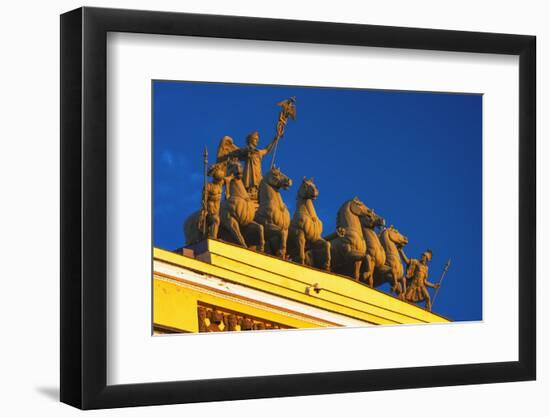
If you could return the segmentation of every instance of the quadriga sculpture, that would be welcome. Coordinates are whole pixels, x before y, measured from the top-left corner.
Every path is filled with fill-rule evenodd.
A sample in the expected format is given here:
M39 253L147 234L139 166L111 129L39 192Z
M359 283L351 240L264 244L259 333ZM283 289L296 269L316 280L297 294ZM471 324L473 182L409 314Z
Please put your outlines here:
M367 246L362 232L361 219L367 217L373 218L373 211L356 197L343 204L339 210L337 216L336 225L337 231L324 239L331 241L331 270L335 272L347 275L359 282L362 263L365 261Z
M287 240L290 223L290 214L280 195L280 189L288 189L292 184L292 180L281 172L279 168L273 167L262 179L259 186L259 205L254 218L255 222L262 225L264 229L264 235L266 242L265 252L278 256L284 259L286 258Z
M318 190L312 179L308 179L304 177L297 193L297 203L295 212L290 225L288 240L288 250L290 258L297 263L310 265L320 269L330 270L331 255L330 250L331 246L329 242L322 238L323 223L317 216L313 203L318 196Z
M254 221L255 209L255 205L244 186L242 181L243 171L241 164L236 160L232 160L228 162L227 173L231 178L226 193L226 200L223 201L220 208L220 222L221 226L219 234L221 239L228 241L237 243L244 247L255 248L263 252L265 243L263 226Z
M372 288L374 287L373 278L375 269L380 269L386 264L386 254L384 248L381 243L375 228L385 226L385 220L381 217L375 214L371 217L364 217L361 219L363 236L366 242L367 248L367 252L366 259L363 265L363 278L368 285Z
M379 238L386 255L386 260L383 266L374 270L374 286L377 287L387 282L392 286L392 290L402 299L406 290L406 279L404 276L404 270L400 258L398 247L404 247L408 242L407 237L403 235L391 225L390 227L385 229L380 233Z

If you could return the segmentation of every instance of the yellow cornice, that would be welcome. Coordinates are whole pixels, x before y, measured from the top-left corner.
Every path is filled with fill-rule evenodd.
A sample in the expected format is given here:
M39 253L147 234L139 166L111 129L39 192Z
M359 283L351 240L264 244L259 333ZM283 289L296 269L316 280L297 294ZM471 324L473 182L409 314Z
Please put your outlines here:
M371 323L378 324L401 324L449 322L446 318L440 316L344 277L296 264L220 241L210 240L203 242L203 253L199 255L199 260L154 247L154 257L156 261L164 262L204 274L212 276L302 303ZM318 293L312 291L306 292L306 288L317 283L322 290Z

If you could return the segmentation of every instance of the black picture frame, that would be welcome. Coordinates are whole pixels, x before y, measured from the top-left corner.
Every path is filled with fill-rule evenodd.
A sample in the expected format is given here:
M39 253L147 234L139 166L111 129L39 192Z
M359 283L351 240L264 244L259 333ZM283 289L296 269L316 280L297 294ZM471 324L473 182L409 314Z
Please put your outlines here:
M79 408L88 409L290 396L534 380L536 376L536 78L536 38L531 36L273 19L96 8L85 7L61 15L61 310L61 401ZM507 362L265 376L107 386L107 304L107 174L106 49L108 32L122 32L328 44L517 55L519 62L519 361Z

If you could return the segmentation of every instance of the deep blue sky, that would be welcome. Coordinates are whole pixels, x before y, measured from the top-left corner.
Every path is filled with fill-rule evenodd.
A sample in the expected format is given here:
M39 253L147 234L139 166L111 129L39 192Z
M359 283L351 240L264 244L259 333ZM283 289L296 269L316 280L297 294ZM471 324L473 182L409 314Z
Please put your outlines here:
M188 215L199 208L203 176L202 151L206 144L210 154L210 162L214 161L219 140L225 135L230 135L238 146L245 146L245 136L256 129L260 134L260 147L265 147L273 137L279 109L276 103L291 96L297 97L297 121L290 121L277 150L276 164L294 181L294 186L281 194L292 215L294 211L296 191L303 176L313 177L320 193L315 205L326 235L334 230L336 213L342 203L356 195L410 239L405 251L409 257L418 257L428 246L435 253L430 268L430 281L437 282L447 259L451 258L452 264L434 305L434 311L456 320L481 320L482 311L482 97L478 95L305 87L290 87L232 84L153 81L154 222L154 245L166 249L181 247L184 242L182 223ZM268 154L262 167L267 171L271 158Z

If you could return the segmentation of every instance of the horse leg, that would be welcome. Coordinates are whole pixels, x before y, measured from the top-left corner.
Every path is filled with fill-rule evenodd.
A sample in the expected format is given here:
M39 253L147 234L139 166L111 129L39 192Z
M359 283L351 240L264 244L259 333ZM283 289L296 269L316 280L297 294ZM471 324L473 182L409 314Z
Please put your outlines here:
M320 269L323 269L330 272L331 252L330 242L323 239L320 239L312 244L313 250L315 254L315 266Z
M362 263L363 265L363 259L358 259L360 260L354 260L353 264L354 268L353 276L355 280L355 281L359 282L361 274L360 274Z
M265 242L263 251L268 254L275 255L276 251L276 242L274 242L272 231L268 225L264 225L263 227ZM259 243L258 234L256 229L252 225L252 227L248 229L249 234L250 238L258 248L258 250L260 245Z
M400 292L400 290L401 286L399 282L393 278L392 277L393 284L391 290L397 296L399 296Z
M401 291L400 298L404 300L405 299L405 295L407 288L406 282L406 278L404 275L401 280Z
M264 230L264 226L254 221L247 225L247 233L249 236L253 236L252 240L254 241L254 244L257 244L257 247L260 252L265 252L265 245Z
M242 234L241 233L239 224L235 218L229 217L231 218L226 219L228 223L224 224L225 228L229 231L233 239L234 239L242 246L246 248L247 247L246 242Z
M306 241L305 236L303 230L298 230L296 233L296 240L298 251L298 256L296 260L296 262L301 264L304 265L305 263L305 251Z
M396 286L396 288L395 292L398 299L403 300L404 300L404 293L401 281L397 281Z
M287 249L288 229L285 229L281 228L279 235L280 242L279 255L282 259L286 259Z
M346 249L343 244L341 238L336 238L330 241L330 267L331 271L345 275L350 276L349 270L350 269L346 267L347 265Z
M267 253L284 258L281 253L281 229L274 225L269 223L265 223L267 224L263 224L265 241L265 253Z
M406 286L406 279L404 276L400 278L397 277L394 273L390 272L390 279L393 280L394 286L392 287L392 291L394 291L399 299L401 300L405 300Z
M262 252L264 252L265 246L264 229L262 225L258 224L257 223L258 234L258 238L260 243L259 250Z
M331 243L332 242L323 240L325 248L324 255L325 253L324 269L327 271L331 271Z
M398 276L395 270L391 270L390 273L390 278L393 286L392 287L392 291L397 295L399 295L401 293L400 288L401 290L401 286L398 280Z
M271 236L270 240L271 244L271 248L274 255L279 257L282 259L286 259L288 233L288 229L284 229L274 225L264 226L264 232L267 237L268 229Z
M363 277L366 282L369 286L370 288L374 288L374 267L375 263L374 259L371 255L367 254L366 257L365 261L365 265L366 269Z

